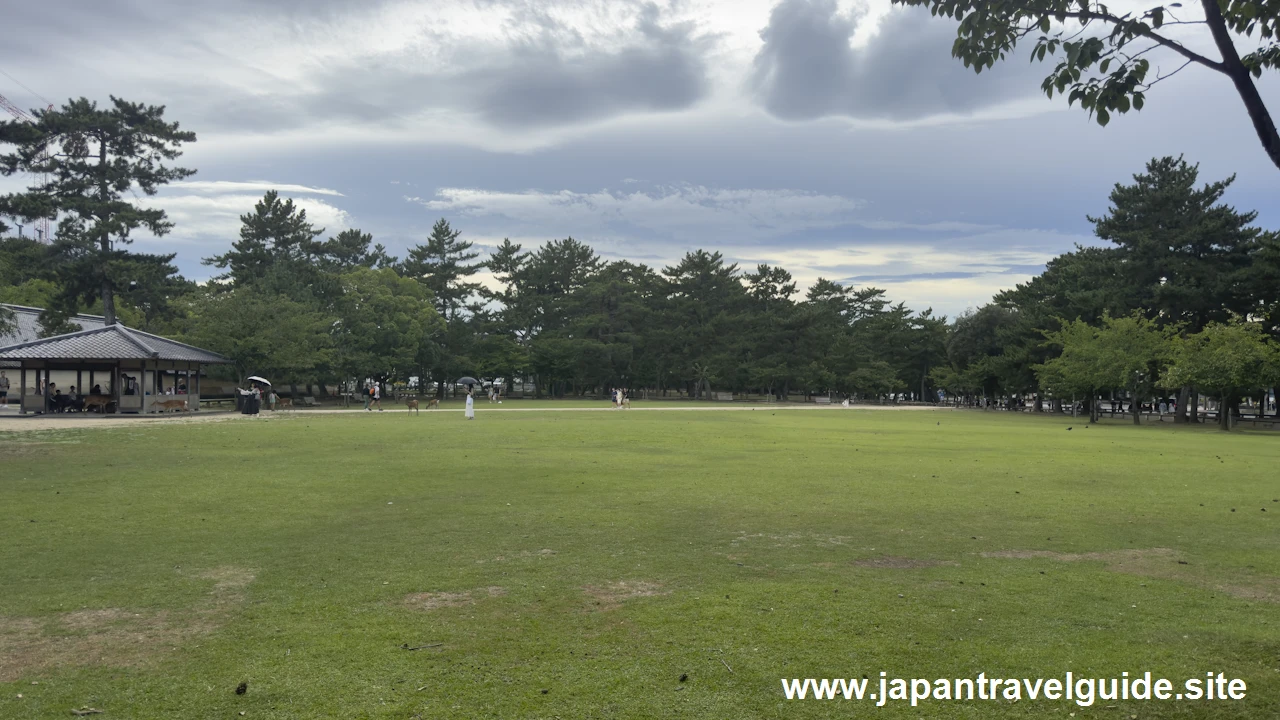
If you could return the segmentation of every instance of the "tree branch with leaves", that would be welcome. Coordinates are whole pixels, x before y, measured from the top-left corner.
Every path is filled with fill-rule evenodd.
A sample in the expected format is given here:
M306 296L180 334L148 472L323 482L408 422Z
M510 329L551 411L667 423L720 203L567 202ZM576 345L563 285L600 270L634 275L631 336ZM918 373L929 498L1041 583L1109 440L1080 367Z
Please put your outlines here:
M1268 158L1280 169L1280 133L1254 81L1265 71L1280 69L1280 4L1271 0L1200 0L1201 17L1184 17L1181 3L1159 5L1140 12L1119 13L1094 0L893 0L894 4L927 7L934 16L952 17L960 22L951 53L979 73L1006 59L1022 41L1034 41L1030 60L1044 62L1048 56L1059 60L1040 87L1050 97L1066 94L1069 104L1080 103L1100 125L1106 125L1114 114L1143 109L1149 89L1193 63L1227 77L1240 98ZM1216 60L1195 50L1167 29L1179 26L1204 26L1220 56ZM1162 49L1178 56L1180 65L1169 73L1153 72L1148 54ZM1242 56L1237 49L1237 42L1257 47Z

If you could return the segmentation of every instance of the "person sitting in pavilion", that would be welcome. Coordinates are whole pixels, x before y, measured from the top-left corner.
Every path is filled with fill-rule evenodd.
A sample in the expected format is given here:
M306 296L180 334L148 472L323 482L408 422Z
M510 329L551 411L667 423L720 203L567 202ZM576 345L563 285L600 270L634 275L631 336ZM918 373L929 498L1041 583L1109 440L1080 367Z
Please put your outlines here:
M65 400L64 408L78 412L84 410L84 399L78 394L75 386L70 386L68 394Z

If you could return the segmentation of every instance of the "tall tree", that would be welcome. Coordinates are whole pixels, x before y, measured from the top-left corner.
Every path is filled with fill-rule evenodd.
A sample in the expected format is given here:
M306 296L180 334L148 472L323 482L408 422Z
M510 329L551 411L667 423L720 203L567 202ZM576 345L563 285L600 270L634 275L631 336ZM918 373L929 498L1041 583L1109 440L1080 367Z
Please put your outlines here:
M320 244L315 239L325 231L311 224L304 208L297 207L291 198L281 198L276 190L270 190L256 203L252 212L241 215L240 237L228 252L204 260L204 264L228 270L221 278L231 280L233 285L238 286L260 282L270 277L274 280L284 280L305 285L314 278L316 270L313 261L320 252Z
M1136 301L1135 305L1163 324L1180 324L1191 334L1211 323L1256 310L1257 302L1251 295L1250 271L1262 231L1251 225L1257 213L1242 213L1220 201L1234 177L1197 187L1198 168L1180 158L1164 157L1148 162L1145 173L1136 174L1131 185L1116 184L1110 196L1112 206L1103 218L1092 218L1098 237L1113 242L1121 268L1121 280ZM1197 403L1191 387L1181 389L1177 421L1187 420L1186 411Z
M323 269L327 272L342 274L361 267L382 269L394 267L397 262L396 258L388 254L385 247L380 243L373 243L373 236L358 229L351 228L343 231L318 246L316 250L320 258Z
M951 53L978 73L1011 55L1019 41L1035 37L1031 58L1043 62L1048 55L1060 59L1041 85L1047 96L1066 95L1070 105L1077 101L1104 126L1113 114L1143 109L1149 88L1192 63L1224 76L1240 98L1267 157L1280 169L1280 133L1254 81L1265 71L1280 68L1280 5L1272 0L1199 0L1199 15L1177 3L1154 5L1143 11L1124 12L1094 0L892 0L896 4L928 7L933 15L953 17L961 22ZM1219 55L1216 59L1196 51L1179 35L1163 29L1167 25L1204 25ZM1181 65L1168 73L1151 78L1151 62L1146 55L1154 49L1173 55ZM1253 50L1241 56L1236 44Z
M797 291L797 286L791 274L782 267L759 264L754 272L748 272L743 277L747 287L747 312L744 333L747 340L740 369L745 376L740 379L739 385L759 387L772 395L784 395L798 377L798 367L807 357L801 348L806 330L815 314L799 310L793 298Z
M1145 173L1135 174L1133 184L1117 184L1110 195L1111 207L1102 218L1090 218L1098 237L1116 244L1125 284L1137 292L1137 306L1166 323L1186 323L1192 333L1211 321L1224 321L1232 315L1251 311L1253 302L1243 281L1262 230L1251 226L1258 213L1242 213L1220 201L1235 177L1197 187L1198 169L1181 158L1165 157L1148 162Z
M412 247L399 267L402 274L420 283L430 296L437 312L444 322L442 330L420 346L417 359L419 380L425 384L428 378L436 382L438 395L443 396L447 384L459 375L476 373L470 354L475 338L474 328L470 324L473 319L474 300L483 287L470 278L485 266L485 262L473 262L480 255L471 242L460 239L461 231L453 228L444 218L436 222L426 243Z
M662 269L666 282L666 299L663 320L669 324L674 353L686 380L691 382L695 396L710 398L712 380L730 375L739 358L736 345L742 330L740 314L747 296L736 263L726 263L721 253L698 250L688 253L675 265Z
M0 306L0 337L12 334L16 331L16 316L10 309ZM4 246L0 245L0 284L8 282L8 276L13 272L10 267L11 263L7 253L2 250ZM8 239L3 237L9 229L4 223L0 221L0 244Z
M133 103L112 96L110 107L102 108L85 98L70 101L58 110L34 110L35 123L16 121L0 123L0 144L15 146L12 152L0 155L0 174L29 173L48 178L22 192L0 196L0 214L31 220L42 218L60 219L54 247L58 255L61 285L58 301L63 311L74 311L79 303L100 299L107 324L116 323L115 294L132 280L127 275L129 253L120 246L132 243L131 232L141 229L164 236L173 226L162 209L143 207L124 198L126 194L154 195L160 186L192 175L196 171L164 164L181 156L181 144L195 141L196 135L164 120L164 107Z
M571 237L550 241L524 260L515 278L521 287L518 297L517 314L526 321L530 332L562 332L569 324L568 298L586 286L588 282L602 268L602 261L591 247Z
M436 222L426 243L411 247L402 267L404 273L424 284L433 294L438 312L450 323L457 319L473 296L480 290L481 285L467 279L486 266L484 262L473 262L481 253L472 249L474 243L460 239L461 230L454 230L444 218Z

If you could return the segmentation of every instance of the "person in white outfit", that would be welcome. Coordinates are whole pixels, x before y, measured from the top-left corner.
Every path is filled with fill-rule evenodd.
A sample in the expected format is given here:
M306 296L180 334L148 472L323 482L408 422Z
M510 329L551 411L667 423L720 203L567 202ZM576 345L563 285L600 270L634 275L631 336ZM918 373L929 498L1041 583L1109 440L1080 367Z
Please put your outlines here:
M466 397L465 404L465 418L469 420L475 417L473 392L469 390Z

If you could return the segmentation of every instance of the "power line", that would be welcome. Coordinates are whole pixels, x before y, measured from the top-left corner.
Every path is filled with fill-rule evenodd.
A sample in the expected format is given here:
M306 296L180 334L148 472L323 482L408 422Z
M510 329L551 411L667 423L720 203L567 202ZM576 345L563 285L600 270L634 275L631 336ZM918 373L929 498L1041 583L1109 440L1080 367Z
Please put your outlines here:
M3 75L24 89L28 92L42 101L48 106L52 106L53 103L18 80L6 72L2 69L0 69L0 75Z

